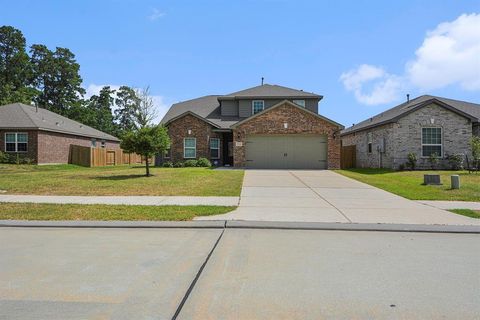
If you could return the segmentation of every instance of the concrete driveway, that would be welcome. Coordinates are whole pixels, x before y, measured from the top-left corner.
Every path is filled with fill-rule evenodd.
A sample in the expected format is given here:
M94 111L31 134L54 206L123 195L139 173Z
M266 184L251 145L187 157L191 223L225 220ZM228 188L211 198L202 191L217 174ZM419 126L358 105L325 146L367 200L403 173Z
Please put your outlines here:
M324 170L246 170L241 195L239 208L231 213L219 216L199 217L198 220L236 220L271 221L333 222L417 224L444 224L459 225L480 224L478 220L458 215L409 200L374 187L343 176L332 171Z

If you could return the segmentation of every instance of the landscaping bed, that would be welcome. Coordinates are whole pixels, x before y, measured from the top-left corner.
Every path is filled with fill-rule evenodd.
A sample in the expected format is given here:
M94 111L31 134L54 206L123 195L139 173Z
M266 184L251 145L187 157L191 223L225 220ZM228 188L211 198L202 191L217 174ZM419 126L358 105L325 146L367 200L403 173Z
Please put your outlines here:
M197 216L205 216L223 214L233 210L237 207L223 206L148 206L126 205L93 205L71 204L45 204L23 203L0 203L0 220L100 220L105 221L109 220L126 221L182 221L191 220Z
M159 168L155 167L151 168L152 177L145 177L145 168L141 166L117 166L89 168L72 165L12 165L0 164L0 192L7 194L63 195L134 195L163 196L239 196L243 180L244 170L214 170L210 168Z
M338 170L337 172L343 175L371 185L412 200L426 200L467 201L480 201L480 174L470 174L466 171L395 171L384 169L351 169L347 170ZM439 174L441 179L442 185L423 185L423 178L424 174ZM457 190L450 189L450 175L455 174L460 176L461 188Z

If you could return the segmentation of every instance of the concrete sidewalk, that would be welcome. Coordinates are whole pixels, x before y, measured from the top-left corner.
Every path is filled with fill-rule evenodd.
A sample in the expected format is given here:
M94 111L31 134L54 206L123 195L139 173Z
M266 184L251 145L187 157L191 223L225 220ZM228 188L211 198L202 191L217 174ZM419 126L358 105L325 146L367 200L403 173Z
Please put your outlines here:
M206 197L184 196L51 196L29 195L0 195L0 202L29 203L41 203L64 204L96 204L119 205L151 205L155 206L166 205L178 205L182 206L193 205L232 206L238 206L239 202L239 197Z
M418 200L420 201L416 201L416 202L436 208L449 210L450 209L463 209L480 210L480 202L457 201L442 201L422 200Z

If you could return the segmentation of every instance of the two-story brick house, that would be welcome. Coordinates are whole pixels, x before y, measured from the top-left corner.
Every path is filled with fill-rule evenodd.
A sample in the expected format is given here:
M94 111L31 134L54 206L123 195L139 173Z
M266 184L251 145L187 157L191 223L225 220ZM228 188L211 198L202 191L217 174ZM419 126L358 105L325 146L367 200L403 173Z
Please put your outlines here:
M171 106L161 123L167 127L171 141L171 148L164 156L157 157L157 164L167 161L175 162L204 157L209 159L216 165L226 165L251 168L297 168L334 169L340 167L340 131L344 126L318 114L318 104L323 97L316 94L275 85L263 84L255 87L225 95L212 95L177 103Z

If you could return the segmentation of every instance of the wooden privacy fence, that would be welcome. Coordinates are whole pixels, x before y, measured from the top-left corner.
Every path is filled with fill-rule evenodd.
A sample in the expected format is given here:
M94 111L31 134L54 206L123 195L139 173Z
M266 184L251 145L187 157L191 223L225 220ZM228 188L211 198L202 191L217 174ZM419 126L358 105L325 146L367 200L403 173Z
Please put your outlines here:
M357 146L354 145L350 146L342 146L341 151L341 169L355 168L356 166L356 147Z
M84 166L90 167L114 165L131 164L140 164L145 163L140 155L132 153L124 153L122 149L118 148L113 149L109 148L97 148L74 145L70 145L69 163ZM150 159L150 163L153 163L154 159Z

